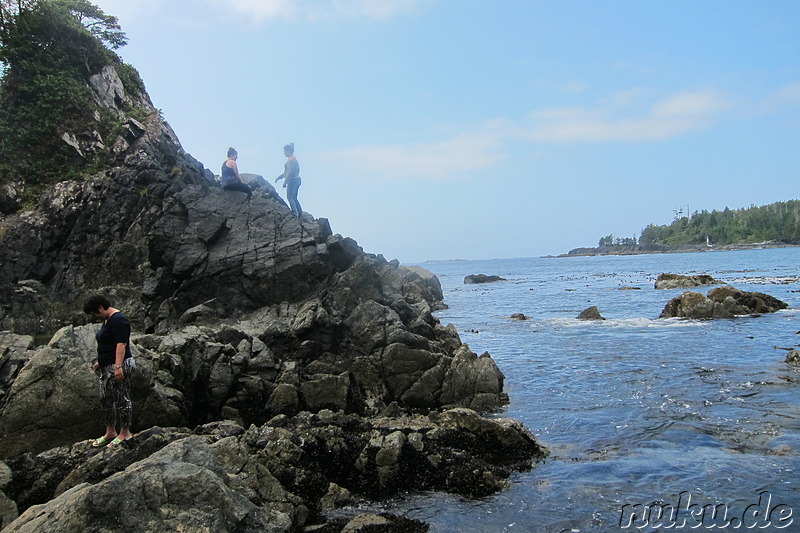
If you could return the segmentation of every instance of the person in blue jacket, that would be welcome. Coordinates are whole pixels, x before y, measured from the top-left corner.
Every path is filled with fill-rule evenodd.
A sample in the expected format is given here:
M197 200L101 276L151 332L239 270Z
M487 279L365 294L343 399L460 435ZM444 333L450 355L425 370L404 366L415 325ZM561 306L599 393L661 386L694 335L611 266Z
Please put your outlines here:
M135 362L130 349L130 339L131 327L128 318L119 310L113 307L105 295L94 295L86 300L83 310L94 319L104 321L96 334L97 348L97 357L92 366L92 370L99 376L100 397L106 430L103 436L93 441L92 446L97 447L107 446L114 447L131 437L131 425L133 408L130 396L131 376L135 368Z

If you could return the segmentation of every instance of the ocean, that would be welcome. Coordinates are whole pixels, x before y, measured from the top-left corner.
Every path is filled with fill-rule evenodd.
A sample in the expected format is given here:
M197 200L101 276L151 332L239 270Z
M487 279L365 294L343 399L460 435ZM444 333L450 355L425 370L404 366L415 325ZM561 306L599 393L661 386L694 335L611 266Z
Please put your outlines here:
M520 419L552 453L544 462L511 477L511 488L478 501L441 493L408 494L380 504L380 509L428 522L432 532L567 532L729 530L800 531L800 369L784 362L789 349L800 344L800 247L702 253L430 262L421 264L439 277L448 309L435 313L444 324L453 323L465 343L478 354L488 351L504 373L510 404L495 416ZM764 292L788 303L790 308L773 314L707 321L657 318L668 301L684 290L654 290L654 279L661 273L706 274L742 290ZM463 284L468 274L499 275L507 281L475 285ZM579 312L595 305L607 321L576 320ZM529 320L510 320L514 313L523 313ZM692 289L706 294L711 286Z

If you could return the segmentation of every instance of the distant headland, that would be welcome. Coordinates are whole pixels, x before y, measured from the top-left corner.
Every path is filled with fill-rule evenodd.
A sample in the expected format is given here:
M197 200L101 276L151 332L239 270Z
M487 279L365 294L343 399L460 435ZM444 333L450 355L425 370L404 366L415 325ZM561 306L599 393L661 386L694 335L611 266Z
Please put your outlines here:
M572 257L606 255L634 255L668 253L687 253L744 250L772 248L795 247L800 245L776 241L767 241L758 243L743 243L719 245L697 244L666 245L658 244L634 245L612 245L593 247L584 247L572 249L568 253L559 255L554 257Z
M674 210L675 217L669 225L647 225L638 236L620 238L610 234L599 239L597 247L576 248L559 256L618 255L720 251L800 246L800 200L790 200L761 206L754 206L733 210L726 207L723 211L697 211L690 213L688 209L678 208Z

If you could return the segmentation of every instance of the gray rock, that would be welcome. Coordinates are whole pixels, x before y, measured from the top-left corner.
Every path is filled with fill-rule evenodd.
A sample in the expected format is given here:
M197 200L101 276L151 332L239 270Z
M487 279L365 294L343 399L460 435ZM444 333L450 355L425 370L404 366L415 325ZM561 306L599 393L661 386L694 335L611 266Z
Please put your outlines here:
M654 285L656 290L683 288L691 288L701 286L721 284L722 282L715 280L712 276L705 274L688 276L668 273L661 273L658 277Z
M194 432L175 428L153 428L136 434L119 449L93 449L89 440L34 455L27 453L8 461L15 478L13 499L19 503L22 514L8 526L10 531L50 531L89 531L98 523L114 531L212 530L217 531L293 531L308 524L316 512L352 502L350 489L364 495L388 495L400 490L445 490L471 496L484 496L508 486L505 480L513 470L527 468L548 454L519 422L506 419L486 419L469 409L459 408L427 416L365 417L326 410L313 414L305 412L290 418L281 415L266 425L251 425L247 430L228 420L199 426ZM109 518L108 509L121 510Z
M1 410L11 385L16 378L19 372L33 354L33 337L26 335L17 335L7 332L0 332L0 408Z
M591 306L580 313L577 317L577 319L586 320L606 320L600 313L597 306Z
M77 485L46 504L30 507L4 530L10 533L41 531L83 532L93 530L99 524L116 531L142 531L187 530L272 532L291 531L294 517L290 505L283 509L259 507L235 489L235 485L229 480L214 451L201 437L193 437L170 444L161 451L98 483Z
M282 414L290 416L296 414L299 410L299 399L296 386L286 383L279 383L271 394L267 402L268 414Z
M464 284L476 284L489 283L501 281L506 281L506 279L496 275L475 274L471 275L467 275L464 279Z
M337 410L346 410L350 384L349 374L346 371L338 375L316 375L302 382L300 391L304 403L307 408L312 411L318 411L327 408Z
M331 482L326 493L320 500L320 508L323 512L354 503L354 499L351 492L335 483Z
M707 297L697 292L687 291L667 302L659 318L671 318L675 317L699 319L726 318L733 318L740 315L746 315L767 313L786 308L788 304L764 293L742 291L728 285L710 290Z
M0 492L0 531L4 528L18 517L18 511L16 503L2 492Z
M485 353L479 357L465 344L455 354L445 374L440 400L441 404L445 406L462 406L481 411L491 409L491 405L497 405L499 396L503 388L504 376L489 355Z
M0 531L18 517L18 511L16 503L8 497L5 493L12 479L12 470L4 463L0 462Z

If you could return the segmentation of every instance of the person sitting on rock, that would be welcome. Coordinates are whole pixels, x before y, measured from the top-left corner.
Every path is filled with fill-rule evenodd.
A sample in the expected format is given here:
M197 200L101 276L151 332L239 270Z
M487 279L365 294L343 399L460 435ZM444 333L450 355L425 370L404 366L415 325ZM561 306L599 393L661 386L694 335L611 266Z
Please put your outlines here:
M227 154L227 159L222 165L220 182L224 190L233 190L247 193L248 200L252 197L252 192L249 186L242 181L238 170L236 161L238 158L238 153L233 147L229 147Z

